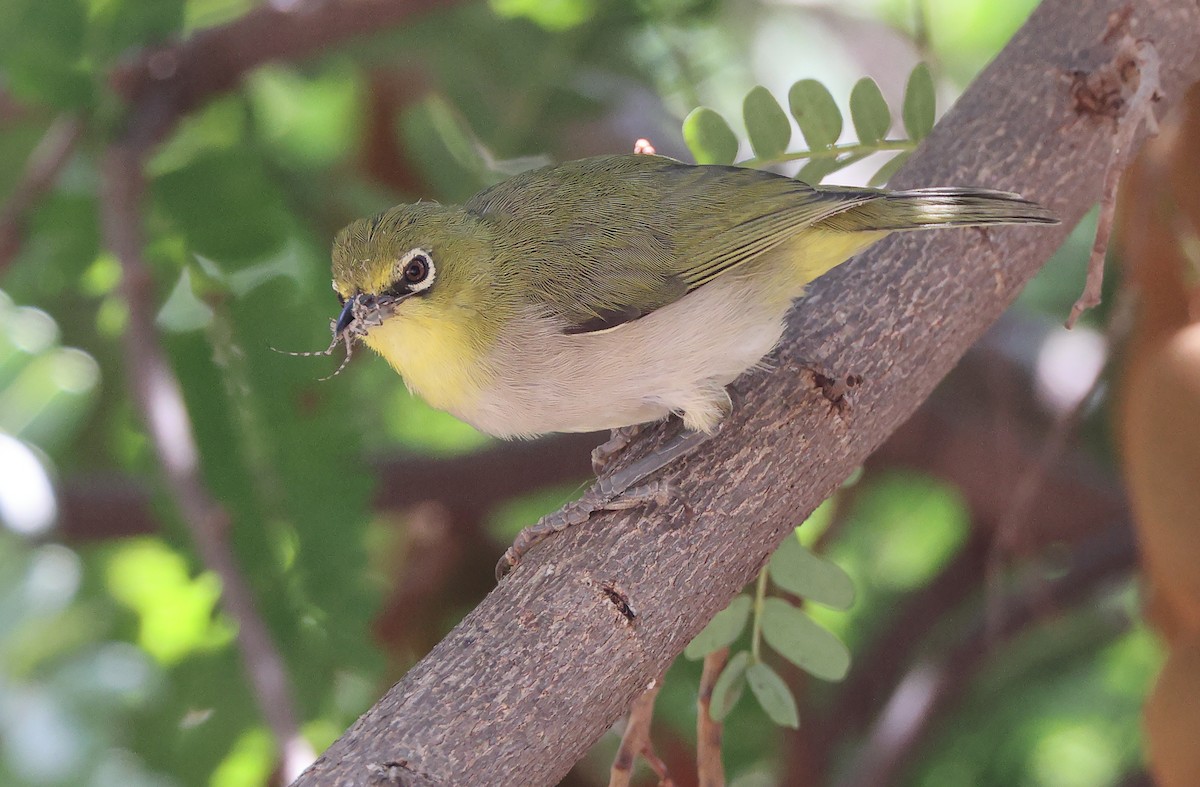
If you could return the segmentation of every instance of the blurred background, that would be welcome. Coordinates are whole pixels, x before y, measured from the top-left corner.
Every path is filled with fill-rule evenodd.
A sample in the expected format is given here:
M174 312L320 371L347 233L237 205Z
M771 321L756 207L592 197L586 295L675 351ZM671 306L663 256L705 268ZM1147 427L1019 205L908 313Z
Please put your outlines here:
M385 364L365 352L328 382L339 358L295 358L273 352L323 349L338 304L329 289L328 251L333 234L351 219L414 199L459 200L507 173L536 163L632 149L644 137L662 153L689 160L680 122L700 104L737 119L745 93L760 83L782 100L795 80L819 78L843 107L857 79L871 75L896 107L915 63L929 63L942 111L1004 44L1036 4L1033 0L506 0L412 3L411 13L364 0L352 39L303 0L4 0L0 10L0 731L2 785L254 785L278 783L292 762L325 748L492 587L492 564L519 529L582 491L595 436L568 436L531 444L498 444L412 398ZM725 720L725 766L731 785L1038 785L1072 787L1145 783L1141 703L1164 657L1140 618L1132 539L1113 430L1110 299L1071 333L1059 327L1081 286L1094 223L1081 229L933 398L800 532L804 543L840 564L856 582L858 602L846 613L811 606L810 614L850 645L854 663L842 683L825 683L778 664L800 701L800 730L782 730L746 699ZM206 543L230 555L251 606L222 610L231 574L202 546L146 429L129 361L152 356L134 340L139 308L151 310L145 338L162 347L194 430L202 486L220 508ZM149 123L141 220L146 281L123 289L130 272L104 242L103 151L111 140L133 138ZM681 659L668 674L655 711L653 742L678 784L693 784L698 663ZM618 736L609 733L564 783L605 785ZM156 127L144 98L173 79L192 86L163 106L172 120ZM247 659L286 674L281 702L247 677ZM239 614L262 623L266 648L238 644ZM834 182L865 183L881 161L837 172ZM228 34L249 20L283 20L249 36ZM172 410L166 430L187 426Z

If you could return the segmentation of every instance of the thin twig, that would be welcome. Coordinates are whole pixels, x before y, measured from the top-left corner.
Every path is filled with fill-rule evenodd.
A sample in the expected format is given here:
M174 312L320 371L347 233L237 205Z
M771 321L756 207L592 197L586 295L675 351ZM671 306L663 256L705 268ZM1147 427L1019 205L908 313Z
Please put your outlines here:
M122 270L121 292L128 310L128 324L123 336L128 381L171 494L205 566L217 574L222 584L222 607L237 624L237 637L249 682L262 715L274 735L282 759L284 775L290 782L315 757L300 733L283 658L274 645L228 542L229 515L211 496L200 479L199 454L181 388L155 331L153 280L143 257L140 207L145 185L141 159L128 149L116 144L106 152L102 165L102 224L106 244L120 262Z
M1123 290L1106 330L1106 346L1110 349L1087 389L1072 406L1057 417L1044 441L1036 459L1024 472L1012 492L1011 504L996 526L995 535L987 560L985 590L987 599L985 615L988 630L993 633L998 632L1003 610L1003 576L1006 565L1005 559L1016 533L1020 531L1054 466L1061 460L1068 447L1069 438L1076 433L1084 417L1102 394L1115 358L1111 348L1122 346L1132 328L1134 313L1132 290Z
M697 770L699 787L725 787L725 777L722 759L722 739L723 725L712 718L710 710L713 690L717 680L729 660L729 649L725 647L708 654L704 660L697 703Z
M25 169L6 203L0 209L0 271L6 269L16 255L22 243L25 223L29 212L53 185L62 169L70 159L82 134L84 124L81 118L73 115L63 115L52 123L27 159Z
M609 787L629 787L637 757L642 756L660 778L660 787L671 787L673 783L663 762L654 752L650 737L650 729L654 705L661 683L660 679L652 682L643 693L631 705L626 725L617 754L611 767Z
M1153 44L1148 41L1135 39L1127 33L1121 39L1114 65L1122 82L1128 67L1135 67L1138 75L1138 86L1126 104L1122 116L1117 119L1117 128L1105 174L1095 237L1090 255L1084 290L1072 307L1065 325L1072 328L1083 313L1101 302L1105 260L1114 220L1118 186L1121 178L1135 152L1134 141L1136 134L1144 125L1152 136L1158 135L1158 125L1153 106L1159 95L1161 84L1159 74L1160 58Z

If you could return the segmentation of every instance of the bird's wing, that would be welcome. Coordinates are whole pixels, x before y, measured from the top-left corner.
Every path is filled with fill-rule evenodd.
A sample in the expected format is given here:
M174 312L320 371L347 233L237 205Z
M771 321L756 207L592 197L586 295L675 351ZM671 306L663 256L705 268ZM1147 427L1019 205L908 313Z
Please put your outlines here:
M580 333L611 329L667 305L708 282L792 238L811 224L880 195L870 190L818 190L793 179L761 171L734 167L692 166L659 156L630 155L598 157L523 173L473 197L464 207L492 222L501 238L501 275L523 278L521 290L561 320L565 332Z

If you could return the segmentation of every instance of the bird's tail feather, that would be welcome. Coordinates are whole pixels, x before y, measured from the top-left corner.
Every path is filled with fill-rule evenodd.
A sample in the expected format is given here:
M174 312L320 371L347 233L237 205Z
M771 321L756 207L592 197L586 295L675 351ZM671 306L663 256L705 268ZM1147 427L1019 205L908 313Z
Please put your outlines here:
M950 226L978 226L1002 224L1055 224L1059 221L1049 210L1014 193L975 188L927 188L879 194L879 198L859 202L848 209L828 217L819 225L832 230L857 232L882 231L886 232Z

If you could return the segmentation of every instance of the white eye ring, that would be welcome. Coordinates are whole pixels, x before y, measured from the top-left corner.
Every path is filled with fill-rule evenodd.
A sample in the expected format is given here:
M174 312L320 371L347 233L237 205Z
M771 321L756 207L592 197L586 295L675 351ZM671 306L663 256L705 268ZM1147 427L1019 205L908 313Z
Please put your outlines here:
M421 292L431 287L436 277L436 268L433 262L430 252L422 248L415 248L406 253L398 262L396 266L397 276L397 283L413 294Z

